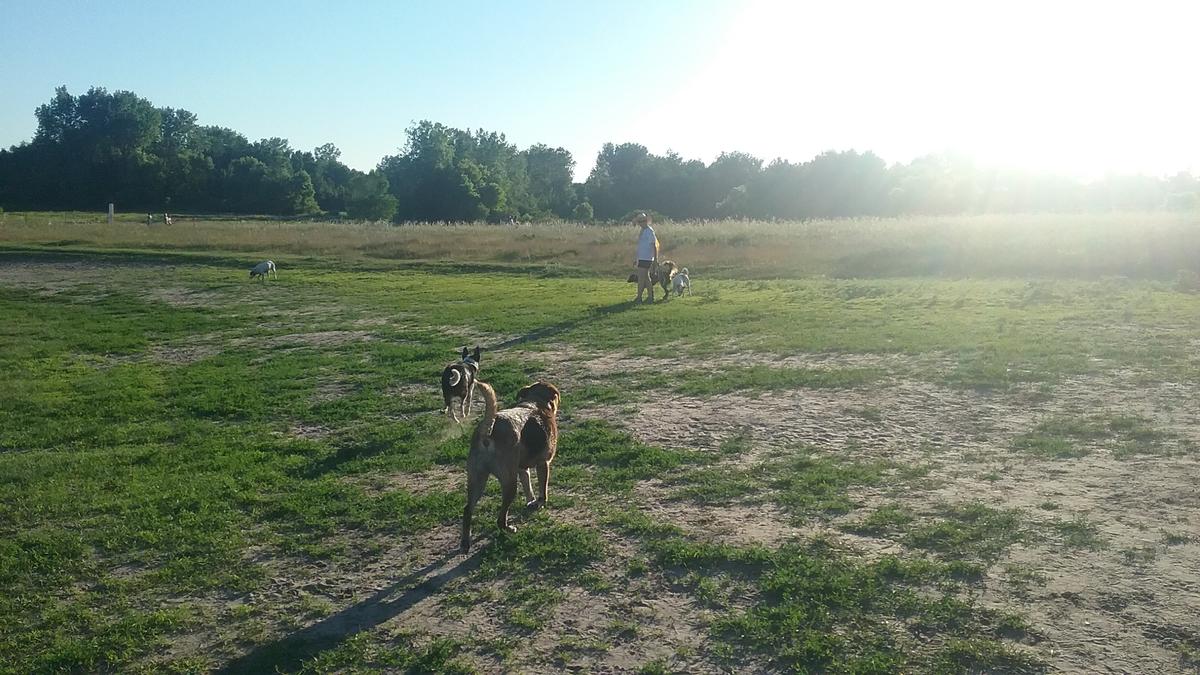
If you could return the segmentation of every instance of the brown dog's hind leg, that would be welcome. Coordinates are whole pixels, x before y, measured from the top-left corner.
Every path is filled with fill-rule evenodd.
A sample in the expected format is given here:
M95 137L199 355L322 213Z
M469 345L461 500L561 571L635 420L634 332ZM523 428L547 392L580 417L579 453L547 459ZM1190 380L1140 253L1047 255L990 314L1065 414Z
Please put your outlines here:
M532 492L529 469L525 468L518 470L517 475L526 500L526 506L531 507L537 505Z
M469 551L471 543L471 523L476 504L482 496L486 485L488 474L481 471L474 471L468 468L467 492L467 498L463 516L460 550L464 553Z
M502 502L497 519L497 526L502 531L510 532L515 532L516 528L508 524L508 516L511 505L515 499L517 492L517 485L518 481L515 476L510 475L501 481L502 493Z

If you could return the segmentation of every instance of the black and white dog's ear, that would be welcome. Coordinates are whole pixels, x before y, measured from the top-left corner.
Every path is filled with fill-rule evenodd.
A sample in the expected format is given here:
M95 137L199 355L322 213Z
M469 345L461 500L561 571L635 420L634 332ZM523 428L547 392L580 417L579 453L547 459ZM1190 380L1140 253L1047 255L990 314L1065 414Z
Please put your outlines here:
M478 363L481 357L481 349L477 344L474 349L473 355L473 359Z
M468 356L468 351L467 347L464 346L461 353L461 358L465 360Z

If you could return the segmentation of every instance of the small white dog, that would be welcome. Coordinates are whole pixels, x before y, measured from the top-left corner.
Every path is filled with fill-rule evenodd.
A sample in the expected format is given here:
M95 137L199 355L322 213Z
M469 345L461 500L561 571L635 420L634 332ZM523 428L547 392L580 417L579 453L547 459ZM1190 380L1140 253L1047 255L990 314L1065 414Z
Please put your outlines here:
M673 290L675 291L677 295L682 296L685 291L690 292L691 288L689 273L687 268L682 268L679 273L675 275L672 281Z
M257 276L261 278L265 281L269 275L274 275L277 279L277 273L275 263L272 261L268 260L255 265L250 271L250 280Z

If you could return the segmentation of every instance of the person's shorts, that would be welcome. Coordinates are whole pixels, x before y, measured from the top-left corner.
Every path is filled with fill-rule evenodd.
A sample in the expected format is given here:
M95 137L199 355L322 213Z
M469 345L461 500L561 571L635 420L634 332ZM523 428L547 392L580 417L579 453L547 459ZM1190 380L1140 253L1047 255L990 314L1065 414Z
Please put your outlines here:
M638 268L649 269L652 265L654 261L648 260L641 260L639 259L637 263Z

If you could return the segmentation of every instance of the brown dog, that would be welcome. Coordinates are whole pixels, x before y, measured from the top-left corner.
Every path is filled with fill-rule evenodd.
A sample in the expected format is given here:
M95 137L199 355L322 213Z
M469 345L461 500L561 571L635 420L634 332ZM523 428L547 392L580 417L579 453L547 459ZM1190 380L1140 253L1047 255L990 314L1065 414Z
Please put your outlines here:
M654 263L650 270L650 279L652 284L656 283L660 285L663 290L663 296L664 300L669 300L672 283L674 278L678 272L678 268L675 263L669 260L662 260L664 261Z
M678 274L678 266L672 261L668 260L652 263L649 272L649 277L652 284L658 284L662 287L664 299L669 299L674 277ZM630 283L637 283L638 279L637 274L631 274L626 281Z
M518 394L518 405L498 412L495 391L486 383L477 381L476 386L482 394L485 402L485 414L474 433L467 462L467 499L463 515L461 549L465 554L470 548L471 521L476 504L483 494L489 475L495 475L500 482L502 490L502 502L496 523L501 531L512 532L516 529L508 524L508 514L520 483L530 508L543 507L547 501L550 465L555 455L557 443L557 414L560 398L559 390L551 384L540 382L523 387ZM535 499L532 493L529 471L532 467L537 469L540 495Z

